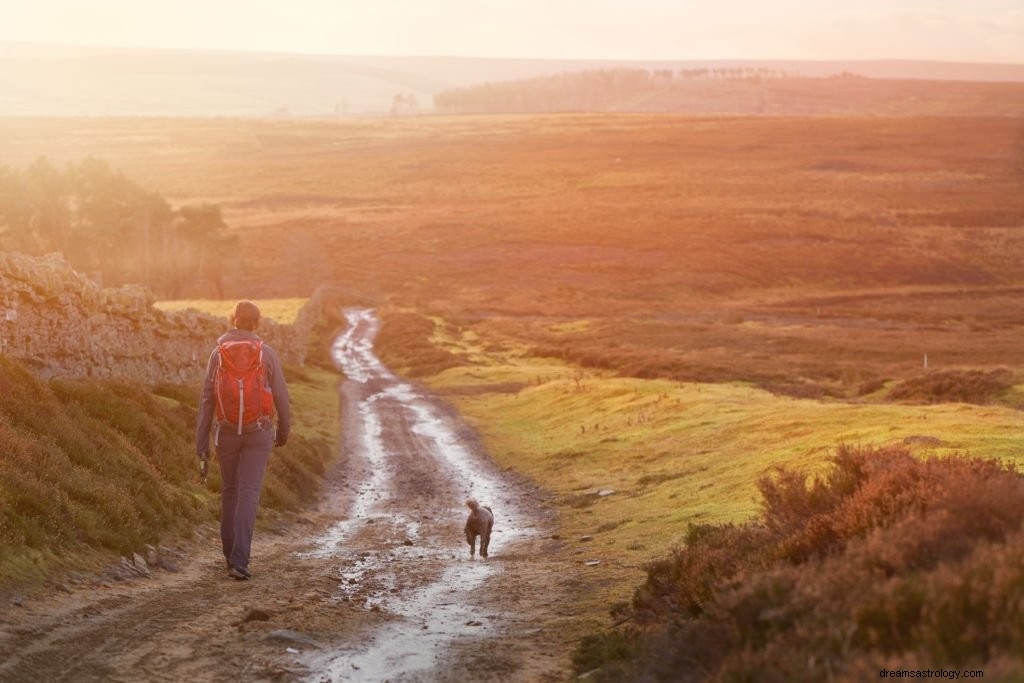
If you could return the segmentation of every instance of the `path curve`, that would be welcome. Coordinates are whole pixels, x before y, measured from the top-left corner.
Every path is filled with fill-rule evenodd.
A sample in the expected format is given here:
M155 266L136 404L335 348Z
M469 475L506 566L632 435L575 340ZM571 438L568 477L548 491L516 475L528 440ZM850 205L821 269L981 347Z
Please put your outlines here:
M358 681L458 678L459 652L487 649L489 641L514 635L502 633L501 614L488 604L486 587L503 568L501 555L518 553L526 543L539 539L541 521L517 503L528 499L523 490L495 469L473 445L475 441L454 414L432 397L390 372L374 354L372 345L380 323L369 308L345 311L349 326L332 346L332 356L347 379L342 388L345 444L351 467L362 469L349 514L316 540L317 548L307 555L336 558L344 564L353 547L390 547L386 556L362 557L342 568L342 591L351 586L354 595L369 580L380 584L380 590L364 599L394 618L357 647L311 654L303 662L315 673L311 680ZM469 496L492 506L496 513L489 560L470 557L461 530L467 511L464 502Z
M440 401L388 371L373 354L372 342L380 323L371 310L348 310L349 325L334 347L347 378L340 386L344 439L341 456L325 482L323 501L315 508L261 527L254 540L251 581L235 582L226 576L215 522L199 526L194 544L174 549L175 570L152 570L145 577L113 578L105 573L72 577L51 588L0 601L0 681L150 682L209 681L565 681L572 642L560 627L571 610L575 586L560 542L552 536L541 493L509 472L499 472L482 453L472 432ZM466 498L471 495L494 508L496 521L489 560L470 559L462 533Z

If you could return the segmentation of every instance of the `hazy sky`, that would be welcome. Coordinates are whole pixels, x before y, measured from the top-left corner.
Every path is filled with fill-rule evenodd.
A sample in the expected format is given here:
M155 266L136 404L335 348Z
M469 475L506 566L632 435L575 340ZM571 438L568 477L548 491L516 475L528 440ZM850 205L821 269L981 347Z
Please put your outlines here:
M443 55L498 57L682 59L719 58L814 59L914 58L944 60L1024 63L1024 0L350 0L0 0L0 41L342 54Z

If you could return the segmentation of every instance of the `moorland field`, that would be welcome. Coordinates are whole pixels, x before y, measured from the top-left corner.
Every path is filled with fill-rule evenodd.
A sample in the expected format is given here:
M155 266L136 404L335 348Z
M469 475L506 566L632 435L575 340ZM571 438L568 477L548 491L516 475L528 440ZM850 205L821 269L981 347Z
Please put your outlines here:
M1024 247L1024 123L1012 117L846 118L697 117L662 115L566 115L301 121L122 119L0 121L0 159L17 168L45 154L56 164L96 156L175 203L216 202L240 243L242 273L225 294L260 298L306 296L322 283L339 284L354 302L402 304L533 343L585 365L628 370L633 375L712 380L745 379L787 384L809 379L823 390L848 392L871 380L910 376L929 358L929 368L1017 366L1022 357L1017 332L1024 272L1019 255ZM582 321L568 339L559 323Z
M810 587L793 601L814 605L813 587L798 572L808 564L837 595L851 585L838 568L847 545L868 574L858 575L866 590L877 583L877 604L851 622L864 641L836 640L837 662L866 650L899 659L920 652L975 664L1024 643L1019 632L987 630L996 649L920 636L886 650L887 633L937 633L964 615L935 616L920 604L920 596L950 593L947 563L968 559L979 572L990 545L952 555L923 550L885 576L915 576L917 605L896 614L904 589L863 578L878 570L876 558L858 544L879 526L899 528L894 545L902 538L940 538L946 526L914 527L933 506L923 487L934 483L944 493L965 482L983 493L988 482L1010 477L951 461L959 470L937 473L908 463L907 453L1020 462L1024 322L1024 120L978 113L970 116L728 117L612 114L306 120L175 119L0 119L0 160L23 168L44 154L56 165L95 155L174 203L220 205L229 231L239 237L237 281L225 283L225 296L261 299L306 297L327 283L338 305L369 305L384 319L378 353L395 368L444 394L478 429L495 461L523 473L552 493L569 560L580 565L578 608L565 627L581 635L605 626L608 607L627 600L650 569L626 622L663 612L666 605L689 604L687 615L737 637L729 647L755 654L740 662L755 672L772 660L774 647L797 653L785 666L801 668L816 651L812 623L776 627L750 616L787 603L777 585ZM579 651L580 672L622 657L637 645L631 640L592 640ZM716 594L727 615L702 611L731 571L761 572L749 593ZM982 544L1003 541L1021 521L955 531ZM779 465L809 471L825 478L805 490L803 479L761 479ZM989 519L988 508L941 508L945 519ZM676 601L657 593L682 575L699 577L703 587L677 588ZM882 506L888 491L912 490L899 505ZM866 446L829 461L841 443ZM1019 495L1012 481L999 489L1002 502ZM1012 567L1019 533L998 567ZM765 514L763 527L708 525L741 524ZM663 560L673 546L696 550Z

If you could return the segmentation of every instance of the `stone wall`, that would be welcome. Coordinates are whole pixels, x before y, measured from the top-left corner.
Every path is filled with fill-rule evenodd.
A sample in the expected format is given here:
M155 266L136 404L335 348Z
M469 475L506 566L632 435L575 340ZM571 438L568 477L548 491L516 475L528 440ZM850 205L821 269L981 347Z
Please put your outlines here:
M114 378L149 383L188 383L200 381L217 337L228 329L228 320L192 311L164 312L153 307L155 297L144 287L127 286L116 289L102 288L70 267L60 254L38 258L10 252L0 252L0 354L16 358L44 378ZM277 350L285 363L304 364L309 335L317 318L316 304L312 299L294 325L279 325L267 320L259 329L260 336Z

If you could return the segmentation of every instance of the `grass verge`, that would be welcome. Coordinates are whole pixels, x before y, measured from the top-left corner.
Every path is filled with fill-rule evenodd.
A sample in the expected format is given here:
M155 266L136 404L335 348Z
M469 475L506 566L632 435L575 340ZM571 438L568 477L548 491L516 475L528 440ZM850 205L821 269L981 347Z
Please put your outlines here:
M1021 464L1024 442L1019 412L1009 407L942 403L927 406L802 399L782 396L742 383L706 384L618 377L611 373L585 372L558 361L528 356L526 347L496 349L474 338L460 350L448 334L447 348L464 363L431 376L424 381L452 401L480 435L497 464L525 473L541 487L554 493L568 560L580 575L579 609L575 617L579 633L607 626L608 609L626 602L646 577L645 568L686 543L691 526L745 523L763 510L757 480L780 466L813 475L822 473L839 445L907 449L919 457L964 455Z
M12 359L0 357L0 488L0 588L35 585L54 572L141 550L145 546L187 536L196 523L217 519L219 476L214 466L207 489L198 482L194 435L198 388L169 385L150 387L107 381L41 381ZM336 391L337 375L319 370L287 369L297 425L287 446L275 451L265 480L261 519L300 508L318 495L321 478L337 450L339 428Z
M300 310L309 300L305 298L283 298L281 299L268 299L256 301L263 318L271 320L279 324L289 325L295 322ZM154 307L163 311L174 311L192 309L217 317L229 318L234 305L234 301L202 299L193 300L166 300L154 302Z

